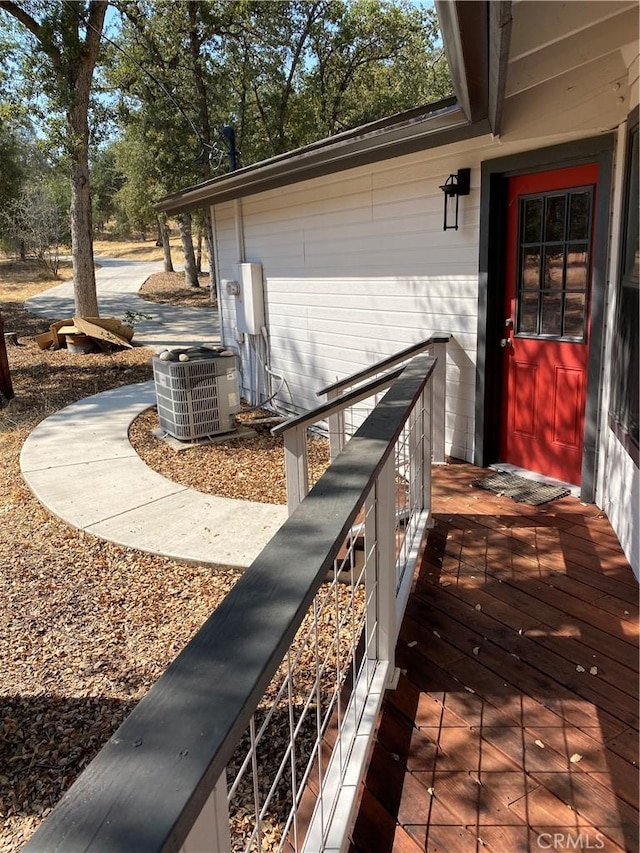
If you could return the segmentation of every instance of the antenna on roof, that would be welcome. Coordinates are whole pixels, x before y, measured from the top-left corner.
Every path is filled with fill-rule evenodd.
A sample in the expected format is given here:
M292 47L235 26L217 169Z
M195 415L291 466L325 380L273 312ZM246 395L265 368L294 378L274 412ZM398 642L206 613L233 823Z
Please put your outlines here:
M232 172L238 168L238 160L235 139L235 133L234 128L230 125L225 125L222 129L222 135L228 145L229 171Z

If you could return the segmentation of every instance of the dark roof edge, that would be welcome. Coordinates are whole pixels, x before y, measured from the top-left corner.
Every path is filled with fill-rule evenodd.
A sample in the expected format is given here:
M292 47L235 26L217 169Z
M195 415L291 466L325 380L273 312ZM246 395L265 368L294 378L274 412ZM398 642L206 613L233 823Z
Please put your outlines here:
M341 171L490 132L486 121L471 125L454 99L448 99L360 127L296 150L196 185L161 199L155 206L158 211L176 214L284 186L304 180Z
M511 0L492 0L489 9L489 23L490 41L488 109L488 118L494 135L499 136L501 132L502 115L507 75L512 23L512 7Z
M488 72L489 37L489 8L491 4L480 0L435 0L435 4L455 93L462 108L469 121L474 122L484 119L487 115L489 83Z

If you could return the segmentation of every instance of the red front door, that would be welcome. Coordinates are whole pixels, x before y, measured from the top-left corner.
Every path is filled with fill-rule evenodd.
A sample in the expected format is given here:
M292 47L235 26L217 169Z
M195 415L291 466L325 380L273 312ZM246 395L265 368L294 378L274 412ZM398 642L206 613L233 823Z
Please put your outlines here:
M508 187L505 324L502 341L504 356L504 378L501 435L501 460L575 485L580 484L582 463L588 356L590 286L592 262L593 213L597 179L596 164L510 178Z

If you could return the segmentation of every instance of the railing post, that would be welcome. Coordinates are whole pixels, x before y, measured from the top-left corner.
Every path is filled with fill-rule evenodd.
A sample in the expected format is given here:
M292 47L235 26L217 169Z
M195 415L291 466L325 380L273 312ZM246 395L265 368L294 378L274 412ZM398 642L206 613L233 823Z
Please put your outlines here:
M231 844L227 795L226 772L223 771L213 791L204 806L185 841L180 849L180 853L202 853L207 850L211 853L231 853Z
M424 449L422 438L423 424L421 399L411 412L407 421L408 435L409 475L408 479L409 491L409 511L419 505L420 510L424 506L422 490L422 471L424 467L424 460L422 456ZM406 471L403 476L406 478Z
M372 486L365 499L364 510L365 594L366 608L365 631L366 655L369 660L378 660L378 596L377 583L379 562L378 557L376 485Z
M437 343L433 345L432 351L437 360L432 380L433 387L431 416L433 424L433 437L432 442L433 464L445 464L445 437L446 415L446 377L447 343Z
M433 524L431 513L432 507L432 457L433 435L433 405L434 389L432 383L428 383L423 390L420 403L422 418L422 439L423 443L422 454L422 508L428 512L427 526L432 528Z
M344 410L341 410L328 416L330 459L332 463L345 445L345 423ZM329 402L339 396L338 391L329 391L327 394L327 401Z
M377 568L377 584L378 588L377 601L378 648L377 656L380 661L389 661L391 675L395 662L395 648L397 636L396 611L396 596L397 580L396 576L395 517L395 459L391 453L377 477L375 486L376 496Z
M308 493L308 472L306 428L298 426L284 432L284 445L287 503L290 516Z

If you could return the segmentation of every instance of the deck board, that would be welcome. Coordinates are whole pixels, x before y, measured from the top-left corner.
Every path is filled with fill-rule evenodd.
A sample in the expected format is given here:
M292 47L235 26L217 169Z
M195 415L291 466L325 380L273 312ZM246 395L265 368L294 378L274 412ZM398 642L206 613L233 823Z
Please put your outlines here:
M396 647L396 666L402 669L397 688L387 694L350 841L350 853L437 851L540 851L555 833L568 848L638 851L638 584L602 511L569 497L540 507L526 506L472 487L484 471L462 463L434 469L433 485L435 526L426 543Z

